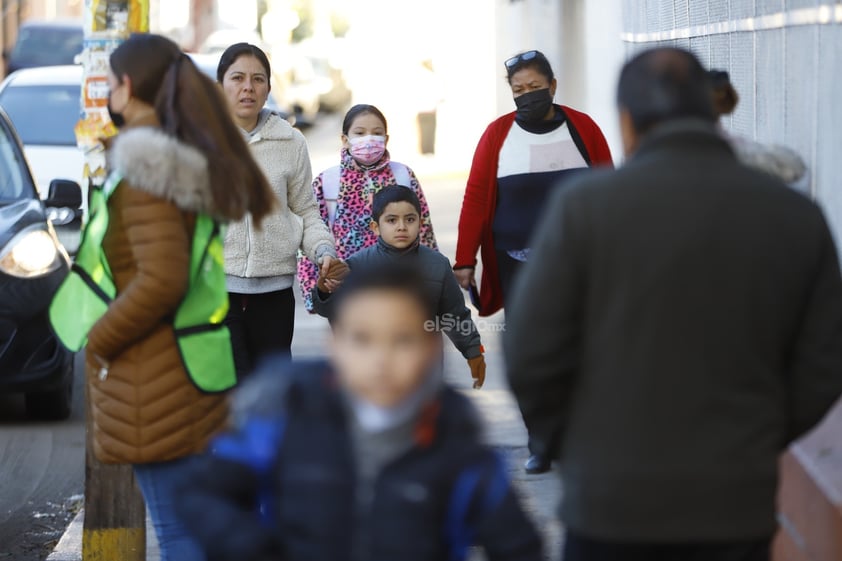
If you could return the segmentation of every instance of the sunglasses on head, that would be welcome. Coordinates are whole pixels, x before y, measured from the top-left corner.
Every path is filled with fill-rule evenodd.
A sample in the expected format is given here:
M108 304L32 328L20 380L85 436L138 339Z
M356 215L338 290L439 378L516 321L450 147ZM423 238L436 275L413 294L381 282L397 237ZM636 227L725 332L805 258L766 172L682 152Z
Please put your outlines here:
M505 61L505 66L508 70L512 68L519 63L535 59L537 57L541 56L540 52L536 50L531 50L515 56Z

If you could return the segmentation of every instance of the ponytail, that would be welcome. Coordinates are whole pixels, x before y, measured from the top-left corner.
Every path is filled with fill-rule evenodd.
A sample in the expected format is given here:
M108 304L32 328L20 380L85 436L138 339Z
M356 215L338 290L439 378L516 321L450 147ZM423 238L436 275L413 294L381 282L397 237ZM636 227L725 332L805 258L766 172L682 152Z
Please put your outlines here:
M207 159L210 185L216 216L228 220L240 220L249 212L258 226L277 204L275 196L238 129L231 119L228 107L218 86L198 70L192 60L172 41L162 36L153 34L135 34L121 44L110 56L111 70L121 79L125 74L131 78L134 97L153 106L164 131L201 152Z
M264 217L272 211L276 204L276 199L264 175L252 156L247 144L229 116L228 108L217 85L200 71L186 54L180 53L170 65L159 88L154 104L157 115L162 127L167 133L200 150L207 159L211 191L216 211L220 217L231 220L241 220L248 212L259 227Z

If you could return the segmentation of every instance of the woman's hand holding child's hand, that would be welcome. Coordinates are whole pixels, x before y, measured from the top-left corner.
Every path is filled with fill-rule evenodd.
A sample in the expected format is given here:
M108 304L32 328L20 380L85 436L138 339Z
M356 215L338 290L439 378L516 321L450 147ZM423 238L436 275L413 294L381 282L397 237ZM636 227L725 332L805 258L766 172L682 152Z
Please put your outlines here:
M319 264L320 266L319 270L318 289L323 292L330 293L338 289L344 278L349 274L350 270L346 263L339 259L329 256L323 256L320 260Z

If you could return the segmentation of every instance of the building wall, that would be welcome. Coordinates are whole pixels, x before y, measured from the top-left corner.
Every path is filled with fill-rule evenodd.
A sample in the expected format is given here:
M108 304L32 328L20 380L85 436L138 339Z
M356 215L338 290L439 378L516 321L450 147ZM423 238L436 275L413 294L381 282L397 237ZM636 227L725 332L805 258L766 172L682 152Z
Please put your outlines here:
M838 155L842 140L842 108L838 103L842 82L842 2L823 2L818 0L636 0L623 3L623 36L627 55L654 45L675 45L691 49L710 67L728 70L741 99L737 110L724 124L734 132L765 142L787 145L800 153L811 169L811 179L805 190L821 204L827 213L838 242L842 240L842 190L839 186L842 162Z
M501 62L519 51L537 48L547 54L560 80L556 100L588 112L595 118L607 136L617 162L622 156L614 97L617 77L623 61L642 49L659 45L675 45L690 49L708 66L728 70L742 100L733 116L726 118L723 124L734 132L765 142L787 145L800 153L810 168L810 180L802 187L823 206L838 241L842 245L842 188L835 188L842 173L842 159L836 155L842 143L842 109L833 94L842 90L842 1L800 0L495 0L496 44L495 55L496 115L514 109Z
M496 0L497 10L496 58L497 88L497 113L501 114L515 109L511 93L505 81L504 61L513 55L526 50L537 49L543 52L551 62L559 83L556 101L586 112L596 120L609 142L615 161L622 160L618 120L614 100L617 77L625 56L625 47L621 40L622 22L620 1L614 0Z
M356 0L349 12L351 28L345 39L346 61L345 75L353 92L354 102L374 104L383 110L389 122L389 150L396 159L410 163L417 160L417 115L419 111L428 111L438 103L437 115L436 154L437 165L456 170L468 169L477 143L485 127L495 115L495 83L503 78L500 70L495 70L494 49L495 9L489 9L489 0L426 0L422 2L398 2L394 0ZM425 73L421 63L430 60L435 71L432 77Z
M0 20L0 47L2 47L2 73L0 75L5 76L5 55L14 45L17 38L17 31L23 16L20 3L16 0L0 0L0 13L3 17Z

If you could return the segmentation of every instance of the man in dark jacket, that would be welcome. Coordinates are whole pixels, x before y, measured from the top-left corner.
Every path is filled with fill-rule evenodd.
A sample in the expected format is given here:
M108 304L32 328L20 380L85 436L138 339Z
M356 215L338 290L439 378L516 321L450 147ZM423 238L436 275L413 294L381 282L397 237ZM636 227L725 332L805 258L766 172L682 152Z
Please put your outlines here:
M630 60L620 77L618 101L628 162L620 171L590 175L554 198L540 223L533 245L533 255L520 278L508 315L504 345L509 377L530 432L553 444L564 482L562 516L568 530L565 560L733 559L766 561L775 527L775 500L778 458L787 445L818 423L842 392L842 285L836 249L820 208L779 181L741 165L714 126L709 79L696 57L680 49L655 49Z

